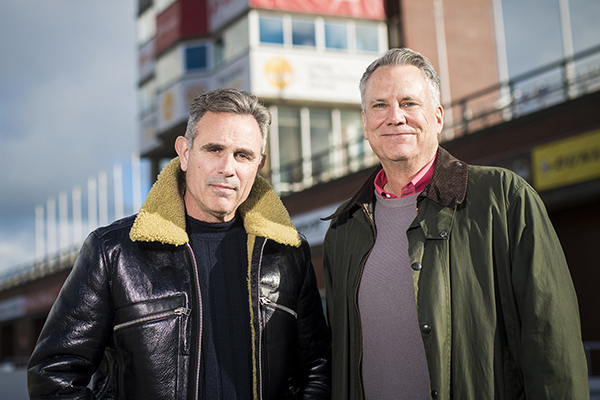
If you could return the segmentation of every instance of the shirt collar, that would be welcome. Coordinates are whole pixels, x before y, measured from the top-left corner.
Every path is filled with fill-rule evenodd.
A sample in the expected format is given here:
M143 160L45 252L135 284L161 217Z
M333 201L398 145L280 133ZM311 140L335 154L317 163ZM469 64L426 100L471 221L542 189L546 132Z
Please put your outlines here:
M400 197L406 197L422 192L430 181L433 175L435 161L437 156L434 156L431 161L422 168L406 185L402 187ZM388 183L388 179L384 169L381 169L374 180L375 190L384 198L397 198L398 196L384 191L383 188Z

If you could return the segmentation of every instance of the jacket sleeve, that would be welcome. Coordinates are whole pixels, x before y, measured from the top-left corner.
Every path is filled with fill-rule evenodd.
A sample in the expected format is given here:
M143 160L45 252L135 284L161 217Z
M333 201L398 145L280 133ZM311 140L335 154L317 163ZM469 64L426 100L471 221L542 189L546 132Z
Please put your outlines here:
M50 397L65 399L85 399L93 397L87 386L102 359L105 346L110 337L113 321L113 316L110 304L109 285L104 257L97 235L93 233L88 236L82 247L72 270L50 312L29 362L28 371L28 389L31 400Z
M323 308L318 290L313 266L311 262L310 252L307 241L303 241L302 248L305 264L303 268L306 273L303 281L298 304L298 319L297 326L299 363L302 369L301 374L303 382L295 382L299 389L296 399L330 399L331 361L330 334L324 318Z
M519 318L507 321L508 336L513 342L512 349L521 367L526 398L537 399L589 399L586 362L582 342L577 299L567 263L558 238L539 196L527 183L510 200L508 211L509 238L511 249L511 281L514 292L514 299Z

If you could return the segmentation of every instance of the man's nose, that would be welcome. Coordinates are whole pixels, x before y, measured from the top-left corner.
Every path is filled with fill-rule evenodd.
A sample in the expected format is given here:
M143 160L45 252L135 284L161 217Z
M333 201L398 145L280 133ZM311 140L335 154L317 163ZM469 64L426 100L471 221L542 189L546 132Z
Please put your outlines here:
M394 105L389 108L388 120L388 124L391 125L398 125L406 123L406 117L404 112L400 106L398 105Z
M234 166L235 162L235 158L234 154L226 154L221 158L220 167L220 173L226 176L230 176L234 175L235 168Z

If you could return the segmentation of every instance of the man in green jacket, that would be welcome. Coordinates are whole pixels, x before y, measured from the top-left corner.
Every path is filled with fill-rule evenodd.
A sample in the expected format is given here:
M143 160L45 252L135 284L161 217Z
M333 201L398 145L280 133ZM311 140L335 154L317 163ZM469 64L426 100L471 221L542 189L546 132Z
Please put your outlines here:
M443 127L443 109L440 103L439 77L428 60L410 49L393 49L367 67L360 83L364 134L382 165L352 198L334 213L323 245L328 321L332 329L333 363L332 390L334 399L567 399L588 399L589 395L585 357L582 344L577 299L562 249L540 198L531 186L516 174L500 168L468 166L439 147L437 138Z

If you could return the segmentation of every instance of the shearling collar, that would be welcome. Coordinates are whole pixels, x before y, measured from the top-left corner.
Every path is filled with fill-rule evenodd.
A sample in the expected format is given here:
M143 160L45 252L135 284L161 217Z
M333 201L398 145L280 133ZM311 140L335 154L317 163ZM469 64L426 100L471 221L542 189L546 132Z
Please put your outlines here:
M185 172L181 171L179 157L172 160L162 171L150 191L133 224L130 234L131 241L158 242L175 245L182 245L189 242L185 222L185 206L183 198L185 191ZM266 180L258 175L246 201L240 205L239 212L244 222L244 226L248 235L258 236L273 240L279 243L299 247L301 243L299 235L292 223L286 209L278 196Z

